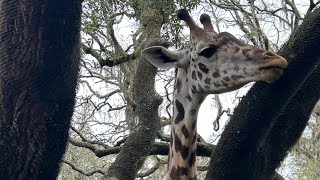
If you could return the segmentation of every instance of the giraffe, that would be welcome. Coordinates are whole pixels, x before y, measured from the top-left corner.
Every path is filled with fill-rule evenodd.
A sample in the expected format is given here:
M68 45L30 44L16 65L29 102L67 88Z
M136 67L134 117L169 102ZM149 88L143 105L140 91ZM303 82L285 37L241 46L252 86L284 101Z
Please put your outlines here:
M183 180L196 179L196 169L195 165L196 157L197 119L198 111L201 104L207 95L212 94L217 94L235 90L250 82L257 81L263 81L268 83L272 83L280 78L288 63L284 58L270 51L264 50L258 47L246 44L239 40L231 34L226 32L218 33L214 31L209 15L203 13L200 17L200 21L204 28L199 27L190 16L187 10L181 9L176 12L179 19L185 21L190 30L190 39L188 44L182 49L178 51L173 51L161 46L155 46L147 48L142 51L142 56L155 66L164 69L176 67L177 71L175 82L173 98L173 115L171 121L171 138L167 178L170 180Z

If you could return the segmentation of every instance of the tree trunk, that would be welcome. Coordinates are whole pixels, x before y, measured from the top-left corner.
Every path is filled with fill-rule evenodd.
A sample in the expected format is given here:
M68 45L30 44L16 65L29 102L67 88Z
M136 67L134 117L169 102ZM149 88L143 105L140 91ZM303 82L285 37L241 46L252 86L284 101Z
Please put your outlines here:
M56 179L59 169L60 160L64 154L68 137L68 131L73 110L79 66L79 52L81 5L81 1L59 0L47 0L43 1L29 0L2 0L0 4L0 125L0 179Z
M138 126L132 131L122 148L115 161L108 170L108 178L115 177L121 180L125 180L134 179L138 171L142 166L146 158L150 155L153 144L157 134L160 129L160 122L158 114L158 108L162 101L162 98L156 94L155 87L155 76L157 72L157 68L144 59L139 58L135 60L137 62L133 83L133 100L135 105L134 114L138 115L135 117L139 122ZM162 15L159 8L156 8L153 1L149 0L150 1L139 1L140 10L138 17L144 27L142 36L146 39L159 38L162 24ZM162 41L150 40L146 46L164 45Z
M317 9L306 17L303 23L282 49L279 54L285 57L290 63L282 79L277 82L273 85L269 85L265 83L257 83L248 93L235 110L234 114L221 137L221 139L211 157L210 167L206 179L271 179L275 169L285 157L286 153L289 149L297 140L301 134L311 113L312 108L320 97L318 85L311 86L311 84L320 84L319 68L314 68L319 64L320 56L319 45L320 47L320 9ZM271 154L275 155L271 157Z

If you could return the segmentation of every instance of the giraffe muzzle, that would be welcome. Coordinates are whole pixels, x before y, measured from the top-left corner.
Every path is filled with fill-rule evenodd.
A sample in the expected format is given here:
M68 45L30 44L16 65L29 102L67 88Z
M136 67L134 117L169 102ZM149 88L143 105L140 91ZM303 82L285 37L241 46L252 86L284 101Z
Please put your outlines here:
M287 68L288 64L287 60L281 56L278 55L269 51L262 53L262 55L265 61L265 63L261 64L258 65L259 70L275 69L279 69L283 70L283 69Z

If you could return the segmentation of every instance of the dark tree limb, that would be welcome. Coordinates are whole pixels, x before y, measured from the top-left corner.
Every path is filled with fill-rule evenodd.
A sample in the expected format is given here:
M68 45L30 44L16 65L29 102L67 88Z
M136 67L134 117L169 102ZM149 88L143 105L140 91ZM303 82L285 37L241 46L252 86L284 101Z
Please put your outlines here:
M43 1L31 0L1 0L0 5L0 155L0 179L56 179L60 165L60 161L65 151L75 98L80 56L79 49L81 13L81 1L59 0L47 0Z
M75 146L89 149L90 150L98 157L103 157L108 155L115 154L119 153L122 147L122 146L107 147L101 148L96 145L89 142L77 140L70 137L69 142L69 143ZM168 155L169 151L169 143L156 142L152 144L150 155ZM197 145L197 156L210 157L210 156L215 148L215 146L211 144L198 142Z
M300 90L290 102L270 131L266 139L259 149L256 155L256 158L261 160L256 162L257 171L264 172L257 179L263 177L267 177L271 178L275 170L280 164L292 146L297 142L306 126L312 112L313 108L319 99L320 97L320 62L315 68L313 72L308 78ZM264 169L260 169L261 166ZM262 164L260 163L265 162Z
M319 49L320 45L320 8L306 16L304 21L287 43L282 49L279 54L285 57L290 63L288 68L281 79L272 85L264 83L256 83L254 86L243 99L235 110L234 114L221 137L221 139L211 157L211 161L210 168L207 175L207 179L255 179L255 177L262 177L259 170L272 167L272 173L281 161L277 161L267 162L269 161L257 162L262 159L256 157L260 147L269 145L266 142L268 136L282 133L285 129L277 129L275 125L285 119L282 117L289 116L286 112L293 112L290 105L294 105L298 102L296 110L300 111L304 109L303 114L304 122L310 116L309 109L313 107L314 103L314 99L319 99L318 93L310 93L311 97L301 96L306 94L310 91L318 91L316 88L306 89L308 83L319 83L318 78L320 77L315 78L312 74L320 59L320 53ZM283 142L287 147L272 148L271 153L276 153L280 156L277 158L283 160L285 154L279 152L292 146L293 142ZM292 130L297 134L301 134L301 130L306 126L302 122L299 129ZM294 143L299 136L295 135Z

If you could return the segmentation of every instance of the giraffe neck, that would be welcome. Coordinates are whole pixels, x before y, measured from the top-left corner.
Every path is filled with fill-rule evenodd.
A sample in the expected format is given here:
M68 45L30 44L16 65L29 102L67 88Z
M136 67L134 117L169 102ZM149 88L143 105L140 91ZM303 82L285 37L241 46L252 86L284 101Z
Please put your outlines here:
M184 69L179 69L176 78L174 95L173 100L174 102L173 117L171 121L171 143L169 155L168 175L168 179L177 179L181 180L186 179L196 179L196 169L195 165L196 155L196 150L197 128L196 129L198 111L204 97L199 95L194 95L191 91L188 84L188 74Z

